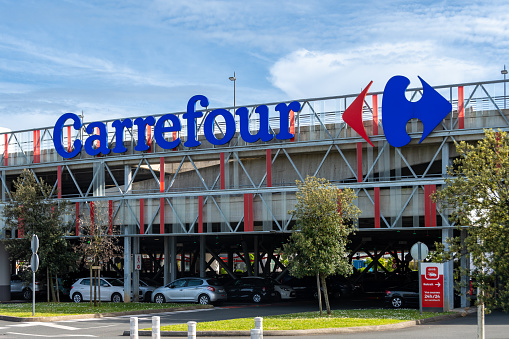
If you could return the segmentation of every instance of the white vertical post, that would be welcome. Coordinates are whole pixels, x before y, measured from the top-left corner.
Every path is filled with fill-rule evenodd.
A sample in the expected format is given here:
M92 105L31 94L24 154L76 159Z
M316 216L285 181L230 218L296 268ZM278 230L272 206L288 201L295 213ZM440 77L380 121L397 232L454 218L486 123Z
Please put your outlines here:
M160 339L160 317L158 316L153 316L152 319L152 339Z
M138 318L136 317L131 317L130 320L130 338L133 339L138 339Z
M188 329L188 339L196 339L196 325L197 323L193 321L189 321L188 323L187 321Z
M477 327L478 331L477 336L478 339L485 339L485 308L484 301L477 306L477 317L478 323ZM480 296L483 292L479 289L481 288L477 287L477 295Z
M261 332L260 330L255 328L256 329L251 329L251 337L249 338L254 339L261 339L262 337Z
M259 331L259 339L263 339L263 318L261 317L255 317L255 329L258 329Z

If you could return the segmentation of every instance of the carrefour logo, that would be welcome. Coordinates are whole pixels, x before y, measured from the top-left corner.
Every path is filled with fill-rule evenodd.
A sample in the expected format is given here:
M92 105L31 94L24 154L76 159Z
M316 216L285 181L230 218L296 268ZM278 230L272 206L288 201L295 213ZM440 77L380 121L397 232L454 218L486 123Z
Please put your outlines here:
M136 151L146 151L150 149L146 137L148 126L154 126L154 140L162 149L173 149L181 143L181 139L176 134L182 130L182 122L178 116L171 114L162 115L157 121L153 116L142 118L118 120L113 121L111 125L115 130L115 140L113 149L109 149L107 124L100 122L93 122L87 125L86 132L90 135L83 141L79 138L73 141L73 149L69 145L67 149L63 146L63 128L68 120L72 120L72 128L79 131L82 127L82 121L75 113L65 113L57 121L54 128L53 141L57 153L64 158L71 158L79 154L83 148L91 156L113 153L123 153L127 151L123 139L125 130L137 125L137 134ZM421 143L452 110L452 105L442 96L422 79L423 91L421 99L416 102L411 102L406 99L405 92L410 82L405 76L394 76L387 83L384 90L382 104L382 120L386 139L393 147L401 147L407 145L411 139L406 130L407 122L414 117L422 121L424 128ZM275 136L270 132L269 121L269 108L265 105L257 106L255 111L259 116L259 130L253 135L249 128L249 110L245 107L240 107L234 112L239 118L240 137L247 143L254 143L258 141L267 142L275 138L281 140L293 139L294 135L289 129L289 120L292 113L300 111L301 104L296 101L287 104L282 102L274 107L279 114L279 131ZM202 121L205 139L213 145L222 145L228 143L234 136L237 129L235 117L232 113L224 109L215 109L208 113ZM201 146L197 133L198 128L197 123L198 119L203 117L203 113L195 109L198 103L203 108L208 107L209 101L204 95L195 95L188 101L187 110L181 117L187 121L187 138L183 145L190 148ZM372 83L372 81L343 113L343 120L362 137L373 146L364 128L362 120L362 110L365 97ZM218 138L214 133L214 126L219 115L225 121L225 127L222 137ZM170 141L165 136L171 132L174 138Z
M421 120L423 127L423 133L419 143L423 141L452 110L452 104L441 95L420 77L418 77L422 84L423 88L422 96L420 100L416 102L411 102L406 99L405 92L410 83L409 79L403 76L394 76L387 83L383 92L382 109L382 120L385 137L390 145L397 147L402 147L408 144L411 139L406 130L406 125L410 119L415 118ZM343 120L372 146L373 144L367 135L362 120L362 111L365 97L372 81L368 85L346 110L343 114Z

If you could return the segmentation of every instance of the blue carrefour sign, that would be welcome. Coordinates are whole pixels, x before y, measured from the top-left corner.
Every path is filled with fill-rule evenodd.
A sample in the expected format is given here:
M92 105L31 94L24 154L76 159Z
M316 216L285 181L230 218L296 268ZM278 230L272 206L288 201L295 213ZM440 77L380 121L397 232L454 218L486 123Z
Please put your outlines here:
M68 120L72 121L72 128L79 130L83 127L79 116L73 113L65 113L57 121L54 128L53 141L57 153L64 158L72 158L79 154L84 147L86 153L92 156L112 153L125 153L127 149L124 144L124 130L137 126L137 143L134 149L138 151L146 151L150 149L145 137L147 126L154 126L154 140L162 149L173 149L181 143L180 137L169 142L165 137L166 133L178 132L182 130L182 123L178 116L171 114L163 115L157 120L152 116L142 118L118 120L113 121L112 126L115 130L115 140L113 149L108 148L108 134L107 125L102 122L93 122L87 125L86 132L90 135L83 140L79 139L74 140L72 152L63 146L63 128ZM419 118L423 123L424 131L420 141L424 140L449 113L453 106L442 96L422 79L423 89L422 98L416 102L409 102L405 97L405 91L410 82L405 76L395 76L390 79L385 87L382 104L382 118L386 140L394 147L403 147L411 141L406 131L406 124L412 118ZM265 105L258 106L255 111L259 116L259 130L253 135L249 130L249 110L245 107L240 107L234 112L239 118L240 137L247 143L253 143L260 140L266 142L273 139L286 140L295 137L289 130L290 111L297 112L301 110L300 102L295 101L288 104L282 102L274 108L279 114L280 127L277 135L270 134L269 121L269 108ZM204 135L207 141L214 145L224 145L233 138L237 129L234 114L224 109L215 109L207 114L203 122ZM204 95L195 95L188 101L187 110L181 117L187 122L187 139L183 145L190 148L201 146L197 134L197 120L204 115L195 108L198 103L203 108L209 107L209 100ZM365 89L344 112L342 119L372 145L362 123L362 106L371 82ZM221 139L214 134L214 124L219 115L225 120L225 130Z

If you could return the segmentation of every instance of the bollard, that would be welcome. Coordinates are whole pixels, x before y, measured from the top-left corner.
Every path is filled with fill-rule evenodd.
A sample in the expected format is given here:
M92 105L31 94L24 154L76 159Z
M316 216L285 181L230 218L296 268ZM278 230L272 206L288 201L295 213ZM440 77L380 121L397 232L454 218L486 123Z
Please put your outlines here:
M131 317L130 320L130 338L133 339L138 339L138 318L136 317Z
M254 328L256 329L251 329L251 339L261 339L261 333L260 329L258 329Z
M258 329L260 331L259 335L259 339L263 339L263 318L261 317L255 317L255 329Z
M188 339L196 339L196 325L197 323L193 321L189 321L188 323L187 321L188 329Z
M152 339L160 339L160 317L158 316L153 316L152 319Z

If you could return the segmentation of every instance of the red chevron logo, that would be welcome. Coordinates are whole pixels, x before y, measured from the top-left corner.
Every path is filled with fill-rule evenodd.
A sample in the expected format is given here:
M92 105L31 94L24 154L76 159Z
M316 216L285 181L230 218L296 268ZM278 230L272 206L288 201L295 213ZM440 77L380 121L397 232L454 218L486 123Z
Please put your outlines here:
M356 98L352 103L344 112L342 117L344 122L348 125L362 137L372 146L375 147L367 135L362 119L362 114L364 103L365 98L368 91L373 82L372 80L367 86Z

